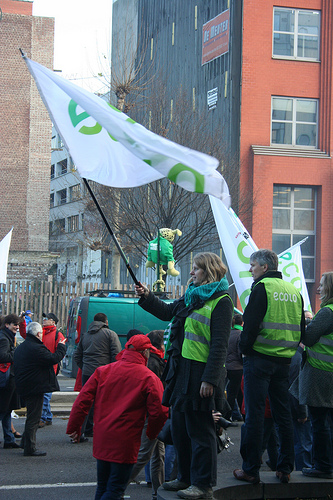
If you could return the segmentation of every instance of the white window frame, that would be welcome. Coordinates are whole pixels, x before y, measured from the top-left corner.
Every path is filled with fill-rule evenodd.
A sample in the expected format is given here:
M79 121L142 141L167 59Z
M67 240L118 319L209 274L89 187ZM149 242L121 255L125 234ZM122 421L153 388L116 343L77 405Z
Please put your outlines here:
M273 200L273 209L286 210L290 210L290 225L289 229L284 228L282 229L277 229L272 226L272 236L275 234L285 235L289 235L291 238L291 247L294 243L294 236L298 236L302 235L309 236L314 236L314 255L307 255L309 256L302 255L302 260L313 259L314 265L314 277L310 279L305 277L306 282L312 283L315 281L316 269L316 228L317 206L317 191L316 186L308 185L292 185L274 184L273 191L275 187L282 187L291 188L291 196L290 207L285 207L274 205L274 197ZM314 208L309 208L308 210L314 212L314 230L307 230L303 229L299 230L294 227L294 213L296 209L294 199L294 193L296 188L312 188L314 195Z
M284 148L289 147L312 149L318 149L318 133L319 111L319 99L298 98L286 96L271 96L271 123L270 134L271 132L270 142L271 146ZM278 120L272 118L273 110L273 99L280 99L287 100L289 99L293 101L292 120ZM296 105L298 101L311 101L316 102L316 122L307 122L297 121L296 118L297 107ZM316 124L316 145L308 145L296 144L297 137L296 133L296 129L298 124L303 124L307 125ZM292 123L292 143L278 143L272 142L273 129L273 123Z
M286 8L277 6L273 8L273 22L272 45L272 57L278 59L283 59L318 62L320 61L320 49L321 27L321 12L316 10L304 9ZM297 55L298 42L298 22L299 14L303 12L310 13L319 15L319 23L318 46L318 58L305 57L301 57ZM274 37L275 33L288 35L292 32L287 32L280 30L274 30L275 11L277 10L294 11L295 13L295 20L293 36L294 36L294 45L293 56L274 54ZM312 34L311 36L316 36Z

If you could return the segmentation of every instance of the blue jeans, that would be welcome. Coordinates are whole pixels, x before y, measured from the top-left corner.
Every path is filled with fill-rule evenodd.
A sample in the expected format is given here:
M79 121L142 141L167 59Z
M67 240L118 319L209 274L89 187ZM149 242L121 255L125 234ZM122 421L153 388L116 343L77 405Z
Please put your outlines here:
M121 500L130 478L130 477L134 464L109 462L97 459L97 488L95 498L95 500Z
M310 420L308 419L305 423L301 423L296 420L293 421L294 429L294 438L295 460L295 469L298 471L302 470L303 467L308 468L312 467L312 429Z
M52 395L52 393L45 393L44 396L43 404L43 408L41 418L41 420L46 421L52 421L53 415L51 411L50 403Z
M333 408L317 407L308 406L312 424L313 438L313 462L315 469L319 470L326 473L329 473L333 471L333 415Z
M243 469L248 475L258 477L260 468L263 440L265 401L268 394L274 421L276 425L280 444L279 453L277 461L277 470L288 474L293 470L294 458L293 428L288 391L289 387L289 365L276 363L276 361L253 355L244 357L243 363L244 377L245 423L241 429L241 445L240 450L243 461Z
M173 471L176 458L176 453L173 445L166 445L165 448L165 481L169 481L173 479L172 474Z
M7 444L15 442L15 439L13 434L11 430L11 410L7 412L0 413L0 420L2 423L3 433L4 439L4 443Z

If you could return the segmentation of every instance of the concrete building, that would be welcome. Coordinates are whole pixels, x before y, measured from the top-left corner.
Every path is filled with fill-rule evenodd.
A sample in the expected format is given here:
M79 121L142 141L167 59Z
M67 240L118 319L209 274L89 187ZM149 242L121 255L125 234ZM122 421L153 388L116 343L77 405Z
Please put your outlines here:
M156 74L166 74L165 85L160 87L160 94L167 106L170 124L173 115L176 91L181 87L194 109L208 112L207 121L213 133L219 132L219 139L234 162L231 169L224 165L224 173L232 193L232 205L258 246L271 248L279 253L307 236L307 241L302 245L303 267L313 308L317 311L319 304L316 289L322 272L333 270L332 243L333 218L332 134L332 34L333 2L324 0L225 0L185 2L158 0L118 0L114 3L113 18L114 37L125 37L125 26L119 22L125 18L124 10L135 15L138 25L138 46L137 57L144 58L144 63L138 73L139 78L149 66L153 66ZM149 89L145 89L140 121L149 127L152 114Z
M76 169L72 159L63 144L59 135L53 126L52 134L51 170L50 175L50 220L49 224L50 246L50 251L59 255L53 269L58 281L75 282L99 282L101 278L101 250L92 250L89 246L91 240L84 230L84 220L87 198L84 184Z
M0 208L0 240L14 227L9 258L8 278L31 278L46 277L55 258L49 251L49 194L51 150L51 122L37 90L36 86L19 52L19 47L31 58L49 68L53 68L54 19L32 16L32 1L16 0L1 0L0 35L0 146L1 165L0 174L1 185Z

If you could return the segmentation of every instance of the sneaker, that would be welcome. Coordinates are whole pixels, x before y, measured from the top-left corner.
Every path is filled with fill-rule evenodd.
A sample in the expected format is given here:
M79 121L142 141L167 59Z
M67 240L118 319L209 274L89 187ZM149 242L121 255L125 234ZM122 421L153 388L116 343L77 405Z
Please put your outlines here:
M52 425L52 420L46 420L45 423L46 426L48 426Z
M38 427L39 428L41 428L45 427L46 423L44 422L46 421L40 420Z
M188 499L213 499L213 492L212 488L201 488L197 486L193 485L192 485L187 488L188 489L181 490L177 492L177 496L181 498Z
M184 490L190 486L190 485L184 482L177 479L171 481L165 482L162 485L163 489L167 490L168 491L175 491Z
M290 474L280 471L276 471L276 476L280 481L282 483L289 483L290 479Z
M308 477L313 477L327 479L333 479L333 472L327 472L321 471L312 467L310 468L303 468L302 471L303 475L307 476Z

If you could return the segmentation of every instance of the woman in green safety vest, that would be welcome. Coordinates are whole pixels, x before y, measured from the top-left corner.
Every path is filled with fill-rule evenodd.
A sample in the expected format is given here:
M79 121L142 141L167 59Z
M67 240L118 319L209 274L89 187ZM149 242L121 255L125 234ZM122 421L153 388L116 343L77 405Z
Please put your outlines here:
M305 346L306 362L299 376L299 386L298 390L299 402L308 406L312 424L313 436L313 467L302 469L303 474L307 476L333 479L333 451L332 447L333 439L332 431L333 427L333 272L327 272L322 275L318 289L321 301L320 309L306 328L303 342ZM295 391L296 385L291 388L292 394L296 396Z
M171 345L168 351L168 361L164 378L166 384L162 404L172 407L172 436L178 459L178 479L163 484L163 488L170 491L177 491L180 498L213 498L212 487L216 485L217 463L216 431L211 411L216 409L215 396L216 390L220 390L225 376L224 368L233 313L233 304L228 292L228 282L225 276L227 269L219 257L213 253L205 252L194 256L189 285L184 296L170 304L166 304L141 284L135 287L136 293L140 296L139 305L160 319L172 322L170 337Z

